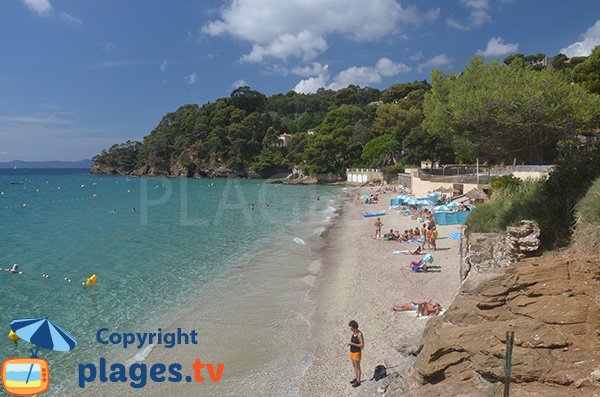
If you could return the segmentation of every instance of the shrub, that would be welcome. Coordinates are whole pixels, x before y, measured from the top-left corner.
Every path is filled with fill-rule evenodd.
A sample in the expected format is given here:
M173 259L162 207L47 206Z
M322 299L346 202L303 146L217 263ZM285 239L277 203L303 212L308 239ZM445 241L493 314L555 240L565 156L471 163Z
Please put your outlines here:
M494 232L499 233L504 231L507 226L516 224L523 219L532 219L539 218L537 208L540 204L540 198L544 183L543 181L524 181L517 185L509 185L498 190L493 191L490 201L476 208L467 220L467 225L469 232Z
M586 256L600 254L600 179L597 179L580 202L576 206L576 219L575 229L573 237L573 248L576 254Z

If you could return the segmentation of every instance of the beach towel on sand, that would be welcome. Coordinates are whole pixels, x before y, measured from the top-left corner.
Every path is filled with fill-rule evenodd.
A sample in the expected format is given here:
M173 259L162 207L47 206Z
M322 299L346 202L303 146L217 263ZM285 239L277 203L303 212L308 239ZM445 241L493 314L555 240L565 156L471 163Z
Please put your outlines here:
M417 311L415 310L412 310L408 311L404 311L401 313L411 315L412 317L416 317L416 315ZM428 319L436 316L430 315L428 316L420 316L416 318L420 319ZM443 315L445 313L446 309L444 309L444 308L440 310L439 316Z

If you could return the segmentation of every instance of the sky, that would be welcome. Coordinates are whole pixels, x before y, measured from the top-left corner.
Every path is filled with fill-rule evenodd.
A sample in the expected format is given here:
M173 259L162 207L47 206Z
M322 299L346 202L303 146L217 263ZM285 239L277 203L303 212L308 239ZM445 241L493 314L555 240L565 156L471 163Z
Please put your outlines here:
M269 95L293 90L304 93L313 92L322 87L336 90L353 84L384 89L395 83L429 79L433 68L440 68L446 72L460 71L472 56L480 54L490 60L518 52L529 54L541 52L552 56L562 52L569 56L588 55L600 41L600 1L590 0L370 0L2 0L0 4L0 162L14 160L78 160L91 157L113 144L131 139L140 140L152 131L164 114L188 103L204 104L229 95L236 87L245 85Z

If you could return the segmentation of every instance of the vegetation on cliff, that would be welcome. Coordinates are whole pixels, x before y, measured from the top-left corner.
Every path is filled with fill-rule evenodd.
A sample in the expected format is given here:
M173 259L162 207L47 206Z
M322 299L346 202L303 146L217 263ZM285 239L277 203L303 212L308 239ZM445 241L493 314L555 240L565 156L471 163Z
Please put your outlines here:
M229 96L201 106L189 104L165 115L156 127L142 142L128 142L114 146L95 157L94 172L146 174L176 176L270 175L300 166L305 173L343 176L347 167L386 167L389 172L401 170L404 164L417 164L422 160L437 160L443 163L480 161L489 163L510 162L515 158L520 162L552 163L562 149L573 144L579 134L600 127L600 97L597 93L597 77L594 69L600 57L600 50L596 50L590 57L570 60L560 54L553 58L553 70L539 65L539 55L526 56L519 54L505 60L506 65L493 61L486 64L481 56L473 58L462 73L445 75L437 70L433 72L431 86L425 81L395 84L384 90L352 86L336 91L321 89L313 94L300 94L292 91L268 97L247 87L239 87Z
M593 211L598 211L597 203L591 204L589 199L582 200L596 179L600 177L600 145L573 147L556 158L556 166L546 181L528 181L517 183L511 182L493 191L489 202L477 207L467 220L468 230L476 232L503 232L507 226L516 225L522 218L537 221L542 232L541 239L546 248L565 246L569 243L577 213L576 208L580 210L579 214L587 219L596 219ZM593 196L595 190L591 189L589 195Z

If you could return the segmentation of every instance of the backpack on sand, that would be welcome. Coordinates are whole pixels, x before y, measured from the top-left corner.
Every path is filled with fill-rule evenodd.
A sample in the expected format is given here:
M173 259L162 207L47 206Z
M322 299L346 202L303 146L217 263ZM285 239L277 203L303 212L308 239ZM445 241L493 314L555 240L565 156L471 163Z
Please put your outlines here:
M386 377L387 377L387 373L386 368L384 365L377 365L375 368L373 376L371 379L372 380L378 381Z

